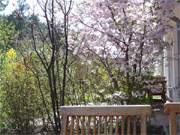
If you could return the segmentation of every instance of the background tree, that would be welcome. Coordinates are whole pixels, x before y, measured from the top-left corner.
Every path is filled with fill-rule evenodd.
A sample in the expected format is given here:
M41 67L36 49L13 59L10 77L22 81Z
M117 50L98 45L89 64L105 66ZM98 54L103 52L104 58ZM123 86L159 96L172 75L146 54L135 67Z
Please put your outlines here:
M33 21L31 25L32 41L33 47L37 56L38 56L47 74L48 82L50 90L51 104L53 115L53 122L55 123L53 126L55 132L57 135L60 131L60 123L59 106L65 104L65 100L66 78L67 74L68 52L68 30L69 24L68 20L70 11L72 7L72 1L67 1L65 0L61 2L63 3L53 0L46 0L44 1L39 1L39 3L44 13L45 18L46 22L45 30L43 30L39 27L38 27ZM41 42L39 47L37 43L39 37ZM59 14L61 14L62 18L57 19ZM60 65L60 59L62 59L62 64L63 66ZM62 66L62 75L60 74L61 68ZM46 54L45 55L45 50L47 50ZM55 12L58 11L60 12Z
M8 4L9 2L9 0L1 0L0 3L0 11L4 10Z
M7 17L7 20L15 25L16 30L19 31L19 37L20 39L25 38L26 38L26 34L27 36L29 32L30 34L30 29L28 29L29 27L27 26L30 16L28 16L28 12L30 7L26 2L26 0L18 0L17 3L16 9Z

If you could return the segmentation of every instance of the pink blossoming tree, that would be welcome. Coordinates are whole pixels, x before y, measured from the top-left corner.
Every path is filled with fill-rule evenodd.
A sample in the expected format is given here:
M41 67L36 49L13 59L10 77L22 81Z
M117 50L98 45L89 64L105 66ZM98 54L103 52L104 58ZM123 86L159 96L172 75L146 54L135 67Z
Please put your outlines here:
M155 62L157 62L157 57L162 54L164 48L168 45L163 39L164 35L173 29L169 26L170 18L174 15L172 11L176 2L172 0L105 0L89 0L87 1L83 1L78 7L78 12L74 15L75 25L72 29L74 33L78 33L78 40L75 52L84 56L87 58L93 58L89 56L97 57L104 66L115 89L119 90L118 77L112 71L113 68L117 68L124 73L126 79L126 83L128 87L127 91L130 102L133 95L133 85L134 83L143 79L142 74L146 73L146 72L151 70Z

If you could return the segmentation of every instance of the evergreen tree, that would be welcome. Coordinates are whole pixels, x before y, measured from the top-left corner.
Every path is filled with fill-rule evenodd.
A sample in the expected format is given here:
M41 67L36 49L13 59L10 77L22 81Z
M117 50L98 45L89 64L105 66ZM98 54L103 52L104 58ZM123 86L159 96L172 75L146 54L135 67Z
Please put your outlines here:
M0 11L4 10L7 5L8 5L9 1L10 0L0 0Z

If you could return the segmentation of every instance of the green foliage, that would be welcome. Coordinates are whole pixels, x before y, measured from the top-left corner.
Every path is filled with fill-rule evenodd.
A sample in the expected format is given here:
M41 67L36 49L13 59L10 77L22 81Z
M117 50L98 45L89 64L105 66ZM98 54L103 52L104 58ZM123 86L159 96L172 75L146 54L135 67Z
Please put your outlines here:
M119 66L115 65L112 63L110 64L111 68L112 75L113 77L110 76L108 72L104 67L102 63L97 60L96 61L86 62L83 61L78 58L70 57L71 61L75 61L71 66L69 69L68 90L66 93L66 104L86 104L90 103L97 104L101 103L114 104L122 104L126 102L126 103L137 104L149 104L150 102L150 98L148 95L147 91L144 89L146 85L145 81L150 80L153 74L152 72L143 73L143 77L138 77L135 73L131 72L129 72L129 80L127 83L127 78L125 72L122 72L119 68ZM130 90L132 94L132 98L129 102L128 96ZM122 95L118 95L120 97L117 97L118 92L119 93L123 93ZM113 78L116 84L117 83L114 87Z
M15 30L15 26L11 23L8 23L6 20L0 19L0 49L3 50L7 50L5 49L9 48L10 45L12 45L14 39L17 33Z
M1 95L0 97L1 101L0 112L0 119L5 121L0 122L0 124L3 128L7 124L14 128L18 128L22 132L28 132L28 130L32 128L35 119L42 117L44 114L44 110L45 109L41 108L42 104L40 97L40 93L37 90L36 80L32 72L26 68L22 61L15 57L13 58L7 57L7 53L3 55L5 55L6 59L3 65L3 67L1 71L1 82L0 87L1 85L0 91Z

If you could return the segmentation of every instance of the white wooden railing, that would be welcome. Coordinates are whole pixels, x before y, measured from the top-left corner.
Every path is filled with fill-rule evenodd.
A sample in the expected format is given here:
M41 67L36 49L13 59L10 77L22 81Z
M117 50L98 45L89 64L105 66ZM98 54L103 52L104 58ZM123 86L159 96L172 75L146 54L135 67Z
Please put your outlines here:
M171 103L166 103L164 107L165 114L166 113L170 114L169 115L169 125L170 135L177 135L177 116L176 118L177 114L180 114L180 102L173 102Z
M147 118L151 113L151 107L148 105L121 105L119 106L65 106L61 107L60 112L62 118L61 131L61 135L88 135L98 135L103 134L110 135L114 134L119 135L146 135L146 124ZM138 132L138 128L139 126L139 130Z

